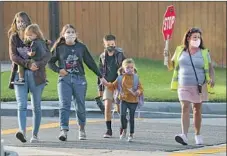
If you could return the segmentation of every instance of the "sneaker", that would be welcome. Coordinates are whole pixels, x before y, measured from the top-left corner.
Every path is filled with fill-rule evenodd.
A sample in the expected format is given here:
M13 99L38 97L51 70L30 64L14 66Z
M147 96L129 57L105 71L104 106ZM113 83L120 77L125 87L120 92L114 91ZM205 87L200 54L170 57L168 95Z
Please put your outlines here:
M38 137L34 135L35 136L32 136L31 140L30 138L30 143L38 143L39 141Z
M86 135L85 130L80 130L79 133L79 140L86 140Z
M195 135L195 144L198 145L203 145L203 140L201 135Z
M22 142L23 143L27 142L25 135L21 132L17 132L16 134L16 138Z
M128 136L128 142L132 142L133 138L133 136Z
M17 85L24 85L25 84L25 80L23 79L19 79L15 81L14 84Z
M175 136L175 141L183 145L188 145L188 140L185 134L179 134Z
M105 138L111 138L112 136L112 130L107 130L107 132L102 136Z
M67 131L66 130L62 130L60 133L59 138L59 140L64 141L68 140L67 139Z
M123 130L120 136L120 140L124 140L122 139L126 138L126 130Z

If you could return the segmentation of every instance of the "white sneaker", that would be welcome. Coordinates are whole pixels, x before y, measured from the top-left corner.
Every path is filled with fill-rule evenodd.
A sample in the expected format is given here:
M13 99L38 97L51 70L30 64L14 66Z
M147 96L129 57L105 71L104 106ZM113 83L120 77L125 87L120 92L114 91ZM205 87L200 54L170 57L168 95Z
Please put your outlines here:
M31 140L30 138L30 143L38 143L39 141L38 137L34 135L35 136L32 136Z
M175 141L183 145L188 145L188 140L185 134L179 134L175 136Z
M86 135L85 130L79 130L79 140L86 140Z
M132 142L133 140L133 136L129 136L128 138L128 142Z
M62 130L60 133L59 138L59 140L64 141L68 140L67 139L67 131L66 130Z
M126 130L123 130L120 136L120 140L124 140L122 139L126 138L126 132L127 134Z
M203 140L201 135L195 135L195 144L198 145L203 145Z

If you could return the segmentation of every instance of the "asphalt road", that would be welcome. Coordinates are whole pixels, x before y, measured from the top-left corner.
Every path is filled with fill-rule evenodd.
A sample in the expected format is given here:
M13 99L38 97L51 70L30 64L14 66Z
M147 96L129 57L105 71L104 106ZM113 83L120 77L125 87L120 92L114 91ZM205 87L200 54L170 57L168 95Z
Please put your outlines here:
M59 130L58 119L57 117L51 118L42 118L42 125L40 131L40 143L32 144L28 142L24 144L15 139L15 133L17 130L17 117L2 117L2 137L4 140L4 145L9 146L9 149L17 150L19 155L35 155L40 150L45 150L47 155L56 155L56 151L60 155L98 155L102 154L107 155L111 153L114 155L118 152L131 155L130 152L135 154L140 152L140 155L154 155L158 152L160 155L166 152L173 153L184 150L202 148L194 145L193 123L191 120L191 126L189 132L189 146L183 146L176 143L174 139L174 135L180 132L180 119L153 119L149 118L143 119L137 119L135 125L135 136L134 141L130 143L124 140L123 141L119 140L119 127L120 123L118 118L113 121L113 132L114 130L113 138L108 139L102 138L105 131L105 125L104 120L100 114L100 117L92 118L87 118L86 134L87 132L87 140L83 141L78 141L78 127L75 118L72 118L67 142L61 142L58 140ZM204 138L205 146L209 148L214 145L226 144L226 118L207 118L203 120L202 134ZM28 130L27 133L27 140L29 140L31 136L31 129L32 121L30 116L27 121ZM29 150L35 150L34 151L29 154Z

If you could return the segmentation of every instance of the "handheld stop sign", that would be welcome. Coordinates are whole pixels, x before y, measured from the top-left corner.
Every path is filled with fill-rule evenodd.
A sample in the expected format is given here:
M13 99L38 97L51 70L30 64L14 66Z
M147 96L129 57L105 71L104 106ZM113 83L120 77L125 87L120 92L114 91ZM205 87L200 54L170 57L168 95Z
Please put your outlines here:
M168 6L164 15L162 30L163 35L165 43L164 54L164 65L167 65L168 63L168 47L169 39L171 38L173 31L175 21L176 17L174 7L175 6L172 5Z

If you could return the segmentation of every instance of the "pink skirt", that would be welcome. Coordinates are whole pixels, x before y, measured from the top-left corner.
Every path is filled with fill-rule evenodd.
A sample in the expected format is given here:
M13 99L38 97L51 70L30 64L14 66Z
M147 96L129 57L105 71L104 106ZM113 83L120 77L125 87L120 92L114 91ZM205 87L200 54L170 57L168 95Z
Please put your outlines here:
M199 94L197 86L179 86L178 89L178 95L179 101L188 101L192 103L203 103L201 102L210 100L208 98L207 86L205 83L202 88L202 95L199 95Z

